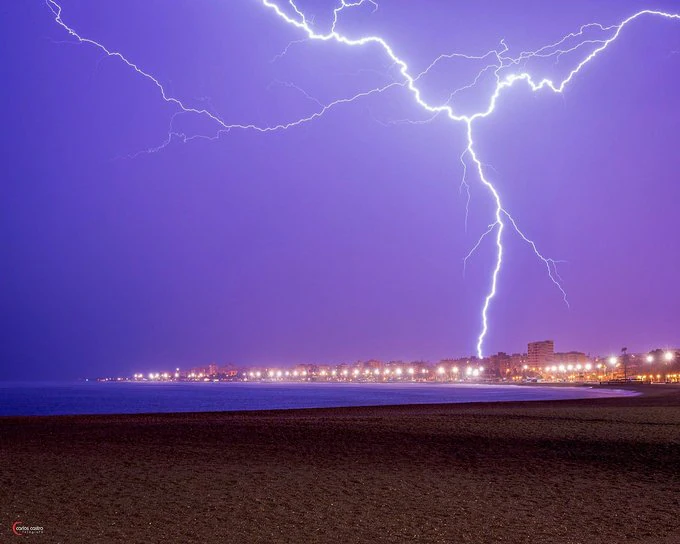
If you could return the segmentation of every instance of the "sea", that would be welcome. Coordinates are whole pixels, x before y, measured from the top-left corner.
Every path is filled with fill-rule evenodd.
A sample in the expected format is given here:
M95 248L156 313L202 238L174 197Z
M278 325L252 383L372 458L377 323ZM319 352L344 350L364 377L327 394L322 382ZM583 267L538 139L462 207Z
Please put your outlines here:
M277 382L110 382L83 381L74 383L44 382L0 382L0 416L68 415L238 411L362 406L549 400L600 398L635 395L629 391L581 386L575 387L468 384L422 383L326 383L311 382L299 383Z

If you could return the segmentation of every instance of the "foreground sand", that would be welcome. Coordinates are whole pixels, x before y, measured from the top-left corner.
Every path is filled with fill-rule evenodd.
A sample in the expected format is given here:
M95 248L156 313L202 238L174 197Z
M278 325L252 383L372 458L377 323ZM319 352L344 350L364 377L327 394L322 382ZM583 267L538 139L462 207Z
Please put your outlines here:
M318 542L529 543L680 543L680 387L648 385L645 396L631 398L549 402L328 409L273 412L29 418L0 418L1 536L12 542L11 522L44 526L44 534L24 537L22 542L259 542L314 543Z

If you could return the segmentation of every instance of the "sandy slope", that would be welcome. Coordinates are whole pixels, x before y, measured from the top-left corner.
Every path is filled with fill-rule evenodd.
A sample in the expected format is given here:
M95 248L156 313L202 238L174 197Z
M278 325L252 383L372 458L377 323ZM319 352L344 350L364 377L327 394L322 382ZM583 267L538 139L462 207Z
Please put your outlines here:
M644 397L552 402L327 409L231 414L193 414L28 418L0 418L0 502L3 536L12 542L11 523L17 520L45 527L43 535L26 537L21 542L314 542L579 543L680 543L680 387L651 386Z

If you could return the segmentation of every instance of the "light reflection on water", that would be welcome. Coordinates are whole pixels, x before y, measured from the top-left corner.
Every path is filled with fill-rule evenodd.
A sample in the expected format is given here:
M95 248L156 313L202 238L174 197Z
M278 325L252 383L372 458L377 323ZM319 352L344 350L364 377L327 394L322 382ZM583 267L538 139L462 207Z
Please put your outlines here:
M577 399L635 395L628 391L582 387L568 387L415 383L151 383L107 383L89 382L67 383L6 383L0 383L0 415L52 415L224 411L386 405Z

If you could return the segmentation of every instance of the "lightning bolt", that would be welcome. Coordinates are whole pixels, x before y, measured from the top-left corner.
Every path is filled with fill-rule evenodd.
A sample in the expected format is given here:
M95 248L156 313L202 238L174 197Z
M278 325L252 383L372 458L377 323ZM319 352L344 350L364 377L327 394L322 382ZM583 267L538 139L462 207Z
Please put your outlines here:
M478 357L483 358L483 345L489 329L489 309L498 289L498 280L502 268L504 251L503 237L506 227L512 228L531 249L546 269L549 278L561 294L565 304L569 304L557 267L558 261L543 255L534 241L525 235L514 218L503 205L500 193L489 179L476 150L473 129L476 121L493 115L502 92L521 82L532 92L550 91L559 95L583 68L616 41L625 27L642 16L680 20L680 14L647 9L639 11L617 24L607 26L597 23L589 23L551 43L533 51L524 51L515 57L510 56L507 44L501 39L500 48L481 55L454 53L440 55L426 69L414 76L408 65L385 40L378 36L351 38L337 30L343 11L369 4L377 11L379 5L373 0L339 0L340 4L333 10L333 21L326 33L315 31L313 19L307 17L294 0L288 0L287 4L292 14L272 0L259 0L262 6L272 11L278 19L300 31L304 38L292 42L274 60L286 54L292 44L313 41L335 42L350 47L377 46L398 69L401 80L323 104L293 84L283 84L299 91L309 100L317 104L320 108L309 115L285 123L263 126L252 124L231 124L207 109L187 106L179 99L170 95L158 79L128 59L122 54L78 33L63 21L61 6L54 0L45 0L57 24L79 43L94 46L110 57L115 57L156 86L163 100L177 108L171 119L167 139L159 145L143 152L156 152L166 147L174 138L185 142L195 139L217 139L223 134L236 129L269 132L289 129L317 119L333 108L397 88L406 89L420 108L428 113L427 123L442 113L451 121L464 127L467 145L460 156L463 172L461 187L467 189L466 228L470 197L468 180L468 170L476 171L478 179L490 194L494 207L494 219L464 259L464 266L487 236L495 232L495 260L490 283L481 311L481 330L477 338L476 350ZM453 91L444 103L432 104L425 100L418 84L438 64L449 59L484 60L493 56L495 61L487 64L470 83ZM562 79L534 78L529 72L518 69L532 59L554 58L557 63L562 56L572 54L589 47L593 48ZM487 107L470 114L458 113L453 106L454 97L460 92L473 89L492 70L496 85L489 96ZM216 133L212 136L186 134L173 129L174 120L181 114L192 114L206 117L217 125Z

